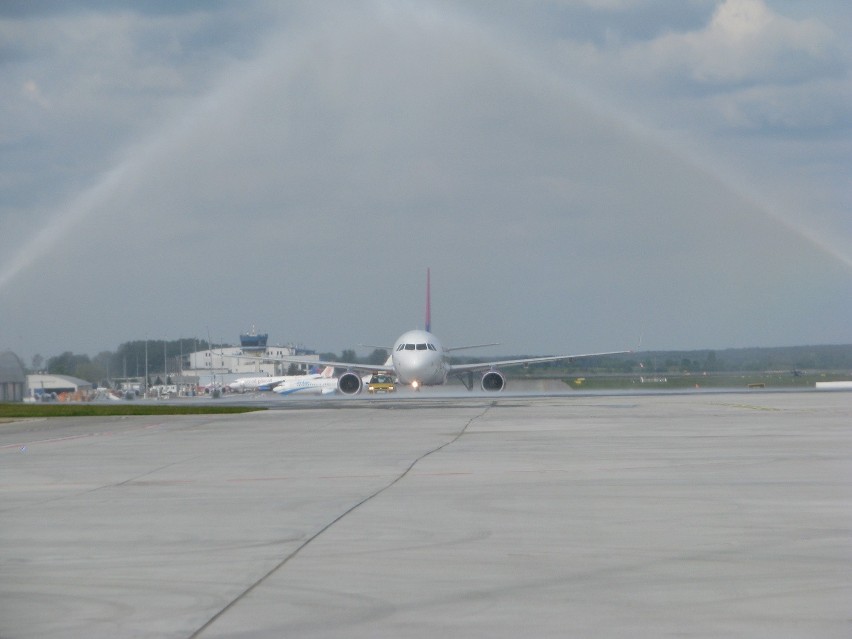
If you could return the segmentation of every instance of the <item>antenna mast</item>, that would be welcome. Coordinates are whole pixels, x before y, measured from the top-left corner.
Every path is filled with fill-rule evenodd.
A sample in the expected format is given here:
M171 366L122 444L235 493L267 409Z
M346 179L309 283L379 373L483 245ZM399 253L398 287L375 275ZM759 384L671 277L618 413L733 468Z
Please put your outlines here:
M431 296L430 273L430 268L427 268L427 277L426 300L426 306L425 329L427 332L431 332Z

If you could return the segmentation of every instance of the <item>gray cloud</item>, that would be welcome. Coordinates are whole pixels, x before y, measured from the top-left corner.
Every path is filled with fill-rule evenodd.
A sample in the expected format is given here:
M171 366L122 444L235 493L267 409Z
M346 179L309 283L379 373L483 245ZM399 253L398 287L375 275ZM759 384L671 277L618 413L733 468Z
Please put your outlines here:
M667 3L654 3L645 15L636 3L543 4L511 31L513 7L393 2L290 9L284 14L262 3L245 4L232 39L216 41L233 15L233 4L142 14L120 4L116 10L6 18L2 32L23 28L3 82L6 158L0 165L3 193L0 286L3 314L0 343L26 355L69 349L92 353L131 338L205 334L231 339L254 323L278 341L298 341L323 350L386 342L422 321L425 267L433 267L434 328L451 344L498 340L509 353L630 347L643 331L648 348L690 348L848 341L852 276L848 242L852 233L842 220L849 137L840 79L848 72L848 60L818 16L787 18L768 5L742 0L744 7L766 12L772 32L757 57L744 72L719 61L712 92L678 90L704 75L711 47L738 51L714 33L712 3L694 5L674 22L678 33L639 28ZM780 80L787 43L795 33L831 52L833 71L808 80L799 68ZM555 25L536 31L546 18L580 13L635 35L590 43ZM51 49L27 44L26 29L56 42ZM805 90L835 97L833 102L803 98ZM735 92L716 80L734 74ZM780 141L778 129L797 133ZM696 26L696 5L706 21Z

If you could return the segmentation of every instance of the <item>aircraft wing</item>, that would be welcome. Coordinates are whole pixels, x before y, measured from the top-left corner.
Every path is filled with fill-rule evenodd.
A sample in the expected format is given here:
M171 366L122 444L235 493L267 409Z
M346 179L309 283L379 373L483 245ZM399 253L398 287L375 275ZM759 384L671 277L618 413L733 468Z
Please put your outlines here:
M621 351L568 355L549 356L510 360L504 360L471 364L450 365L449 374L469 372L485 371L494 368L499 368L550 362L565 360L572 361L575 359L622 354L626 354L634 352L630 350Z
M283 356L275 359L287 362L312 365L325 366L330 366L336 368L348 369L356 371L375 372L382 372L394 374L394 367L389 365L363 364L349 363L294 357Z
M477 348L481 348L485 347L496 346L500 343L488 343L486 344L482 344L465 346L450 348L445 349L449 352L454 351L463 350Z

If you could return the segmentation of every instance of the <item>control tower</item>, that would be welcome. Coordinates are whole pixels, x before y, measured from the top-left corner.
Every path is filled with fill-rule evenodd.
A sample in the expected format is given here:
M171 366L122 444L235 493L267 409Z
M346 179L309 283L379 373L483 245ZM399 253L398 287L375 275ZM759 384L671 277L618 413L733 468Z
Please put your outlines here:
M252 326L252 330L248 333L240 334L240 344L244 352L263 351L267 348L268 333L258 334L254 326Z

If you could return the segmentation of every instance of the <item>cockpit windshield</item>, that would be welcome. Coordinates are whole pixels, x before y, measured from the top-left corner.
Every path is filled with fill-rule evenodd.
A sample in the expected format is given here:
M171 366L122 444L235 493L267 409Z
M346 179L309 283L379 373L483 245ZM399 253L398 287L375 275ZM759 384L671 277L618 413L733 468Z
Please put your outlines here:
M429 350L437 352L437 349L433 344L429 343L419 343L415 344L411 343L402 343L397 346L397 351L408 350L406 351L417 350Z

